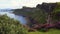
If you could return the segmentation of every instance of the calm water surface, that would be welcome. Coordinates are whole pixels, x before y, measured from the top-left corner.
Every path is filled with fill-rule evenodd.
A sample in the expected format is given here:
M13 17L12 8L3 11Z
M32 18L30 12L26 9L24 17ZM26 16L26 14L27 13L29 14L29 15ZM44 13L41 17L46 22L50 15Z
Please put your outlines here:
M25 25L27 23L27 19L26 21L25 17L16 15L10 12L14 12L12 11L0 11L0 15L8 14L6 15L9 16L11 18L13 18L19 21L20 21L21 24Z

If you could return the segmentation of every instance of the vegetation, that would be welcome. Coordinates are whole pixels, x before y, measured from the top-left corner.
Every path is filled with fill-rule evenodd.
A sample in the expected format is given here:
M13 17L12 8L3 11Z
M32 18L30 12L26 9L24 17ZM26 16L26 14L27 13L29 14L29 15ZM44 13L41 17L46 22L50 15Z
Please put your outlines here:
M55 29L51 29L47 32L37 32L39 31L33 32L28 32L28 34L60 34L60 30Z
M60 3L43 3L43 4L38 6L38 7L31 9L33 8L28 8L33 10L29 11L25 11L29 9L24 8L17 10L16 8L14 11L15 14L19 15L23 15L27 17L28 17L28 18L31 22L32 23L28 23L33 27L30 27L34 29L41 31L39 30L45 31L50 30L48 29L55 28L60 29ZM23 12L23 10L24 10L24 11ZM31 25L31 24L32 24L33 25Z
M60 15L60 3L57 3L57 4L52 13L52 18L55 20L59 20L60 18L59 19Z
M27 34L27 30L20 24L20 22L14 19L10 18L6 15L0 15L0 34Z
M25 24L23 28L23 25L22 24L20 24L20 22L12 18L8 17L7 15L0 15L0 34L60 34L60 3L56 3L56 5L54 3L53 4L52 3L43 3L43 4L38 6L38 7L35 8L28 8L28 7L26 7L21 9L15 9L13 13L17 15L23 15L23 16L26 16L30 21L26 27L28 28L28 31L35 31L35 32L27 32L27 29L25 28ZM54 4L54 5L53 4ZM52 7L53 7L53 8ZM54 8L54 9L53 9ZM28 27L29 26L29 27Z
M38 9L33 9L33 10L29 12L28 10L28 12L17 10L19 9L17 9L13 12L18 15L21 15L25 16L30 17L40 23L45 23L46 22L45 18L46 20L47 13L44 13L42 10L37 8ZM16 12L17 11L19 12Z

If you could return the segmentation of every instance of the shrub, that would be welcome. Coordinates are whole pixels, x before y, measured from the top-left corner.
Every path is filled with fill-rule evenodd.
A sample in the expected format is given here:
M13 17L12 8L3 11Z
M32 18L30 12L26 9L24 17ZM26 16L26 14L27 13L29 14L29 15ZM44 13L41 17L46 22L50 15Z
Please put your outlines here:
M0 15L0 34L26 34L26 29L22 27L22 26L19 21L9 18L7 15Z

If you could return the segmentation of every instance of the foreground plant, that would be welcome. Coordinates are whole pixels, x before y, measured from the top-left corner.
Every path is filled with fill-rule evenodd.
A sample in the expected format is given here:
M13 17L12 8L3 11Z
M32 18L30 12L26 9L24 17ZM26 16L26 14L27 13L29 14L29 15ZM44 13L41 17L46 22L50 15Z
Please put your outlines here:
M25 28L23 28L23 27L20 23L19 21L9 18L7 15L0 15L0 34L26 34L26 32L27 32Z

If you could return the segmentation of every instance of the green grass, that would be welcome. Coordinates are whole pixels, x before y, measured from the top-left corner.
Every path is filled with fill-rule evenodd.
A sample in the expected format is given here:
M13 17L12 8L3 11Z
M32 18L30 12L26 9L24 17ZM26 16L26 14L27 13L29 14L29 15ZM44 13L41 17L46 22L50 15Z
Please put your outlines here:
M37 32L39 31L35 32L28 32L28 34L60 34L60 30L55 29L51 29L47 32Z

